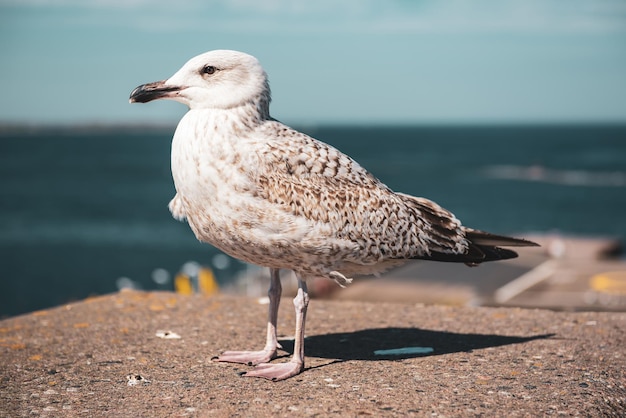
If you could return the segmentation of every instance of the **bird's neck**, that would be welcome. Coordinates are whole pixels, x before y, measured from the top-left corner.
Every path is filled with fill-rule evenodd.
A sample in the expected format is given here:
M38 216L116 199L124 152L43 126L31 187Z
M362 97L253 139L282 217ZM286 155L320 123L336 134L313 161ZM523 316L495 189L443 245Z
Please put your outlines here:
M259 97L252 101L253 104L256 109L257 113L261 118L262 121L270 119L269 108L271 99L269 93L265 94L259 95Z
M231 108L199 108L191 109L180 122L178 128L184 131L192 131L196 137L204 137L208 134L211 135L218 132L228 135L245 136L247 132L253 131L260 125L270 119L269 112L269 101L261 98L257 100L252 100Z
M244 127L255 128L270 118L269 111L269 101L264 94L260 96L231 108L225 110L222 114L236 124L242 124Z
M269 103L264 102L262 98L249 101L232 108L226 110L222 112L222 117L228 120L232 125L238 129L254 129L265 121L269 119Z

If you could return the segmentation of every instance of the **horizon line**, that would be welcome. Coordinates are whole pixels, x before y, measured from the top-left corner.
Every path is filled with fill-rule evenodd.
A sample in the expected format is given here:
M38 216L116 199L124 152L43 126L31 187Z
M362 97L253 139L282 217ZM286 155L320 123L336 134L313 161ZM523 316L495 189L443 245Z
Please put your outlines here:
M614 120L600 121L596 120L562 121L504 121L499 120L495 121L453 121L375 122L351 121L339 122L334 121L326 122L295 122L288 125L304 128L398 128L445 127L566 127L626 127L626 121ZM74 123L68 122L6 122L0 121L0 133L23 131L62 130L90 130L94 129L101 130L175 130L178 122L170 123L161 122L157 123L147 122L78 122Z

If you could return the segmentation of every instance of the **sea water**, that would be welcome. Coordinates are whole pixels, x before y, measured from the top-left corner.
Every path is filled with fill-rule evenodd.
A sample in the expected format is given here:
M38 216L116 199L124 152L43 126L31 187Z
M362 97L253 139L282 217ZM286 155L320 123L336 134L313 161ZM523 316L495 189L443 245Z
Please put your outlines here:
M121 280L146 289L172 289L166 275L174 275L188 260L212 267L220 284L228 282L245 266L224 256L209 245L198 243L187 225L171 218L166 205L175 193L168 164L172 129L83 128L77 129L10 129L0 133L0 315L12 315L116 290ZM498 233L521 234L532 232L626 238L626 126L420 126L416 127L304 127L300 129L344 151L394 190L430 198L455 213L466 225Z

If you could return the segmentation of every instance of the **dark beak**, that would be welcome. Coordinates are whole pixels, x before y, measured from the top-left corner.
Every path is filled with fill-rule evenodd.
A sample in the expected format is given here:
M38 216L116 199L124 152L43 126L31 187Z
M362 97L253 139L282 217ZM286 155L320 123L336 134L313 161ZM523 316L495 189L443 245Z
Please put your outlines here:
M159 81L141 85L134 89L131 93L129 100L130 103L144 103L159 99L172 98L181 90L181 87L175 86L165 86L165 80Z

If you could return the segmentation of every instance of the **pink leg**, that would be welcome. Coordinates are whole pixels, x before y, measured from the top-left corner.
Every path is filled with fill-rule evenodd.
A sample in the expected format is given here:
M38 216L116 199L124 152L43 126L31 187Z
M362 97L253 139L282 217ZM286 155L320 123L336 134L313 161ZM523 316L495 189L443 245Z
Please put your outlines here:
M304 336L306 313L309 300L306 283L299 275L298 280L299 287L298 292L294 300L294 304L296 312L296 326L294 346L294 352L292 358L289 362L276 364L262 363L257 366L251 371L244 374L244 376L253 377L260 377L275 381L282 380L292 377L300 373L304 368Z
M261 351L226 351L219 356L211 359L215 361L239 363L250 365L255 365L268 362L276 357L278 347L280 347L277 341L277 318L282 288L279 276L279 269L270 269L271 280L268 293L269 299L269 309L267 330L266 345Z

